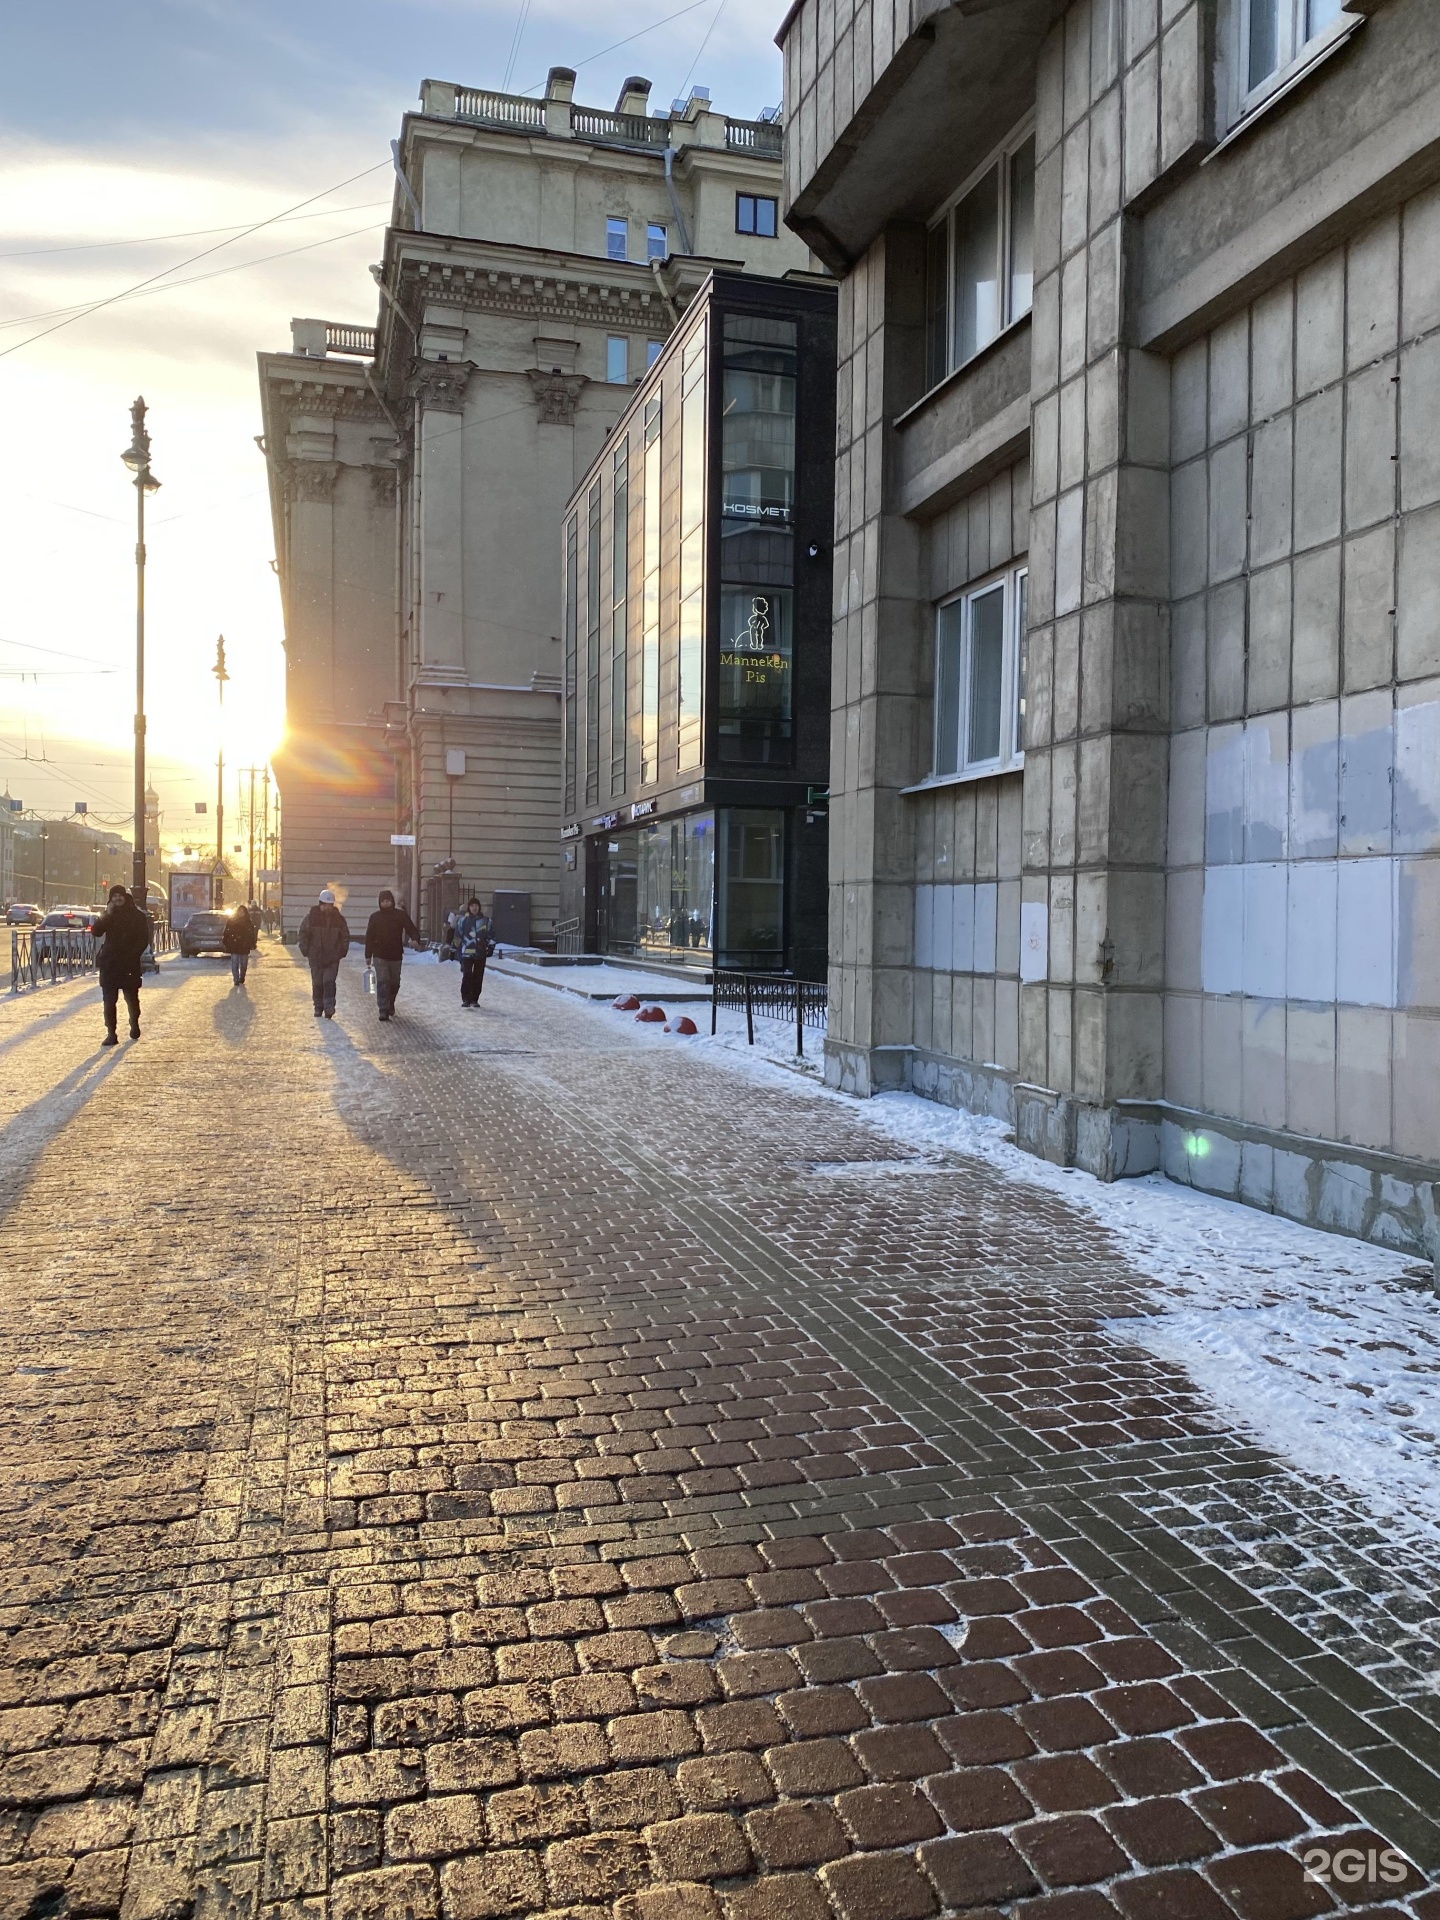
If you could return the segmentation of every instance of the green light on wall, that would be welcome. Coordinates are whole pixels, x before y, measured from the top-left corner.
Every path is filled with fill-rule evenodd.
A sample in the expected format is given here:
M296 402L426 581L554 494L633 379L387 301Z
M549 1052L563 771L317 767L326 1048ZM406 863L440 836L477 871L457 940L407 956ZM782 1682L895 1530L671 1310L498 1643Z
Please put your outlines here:
M1193 1158L1202 1158L1207 1157L1211 1149L1209 1139L1202 1134L1192 1133L1186 1137L1186 1150L1188 1155Z

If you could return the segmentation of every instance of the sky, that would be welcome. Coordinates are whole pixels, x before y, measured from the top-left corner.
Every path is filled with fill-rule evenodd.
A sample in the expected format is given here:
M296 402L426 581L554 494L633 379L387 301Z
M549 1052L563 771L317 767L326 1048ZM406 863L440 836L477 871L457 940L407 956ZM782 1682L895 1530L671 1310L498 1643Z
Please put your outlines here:
M160 491L147 504L147 694L149 761L167 854L214 836L215 757L223 736L212 669L219 634L228 653L223 738L227 769L262 765L283 736L283 636L260 429L255 353L288 347L292 315L373 324L376 298L366 265L378 258L391 195L389 144L425 78L538 93L551 64L577 68L576 99L609 108L629 73L652 78L657 111L690 85L708 86L719 109L746 118L779 103L782 70L773 39L783 0L334 0L72 0L65 7L5 8L0 26L0 406L10 450L0 480L0 786L33 810L62 815L84 799L93 819L129 828L134 699L134 489L122 464L133 398L145 396Z

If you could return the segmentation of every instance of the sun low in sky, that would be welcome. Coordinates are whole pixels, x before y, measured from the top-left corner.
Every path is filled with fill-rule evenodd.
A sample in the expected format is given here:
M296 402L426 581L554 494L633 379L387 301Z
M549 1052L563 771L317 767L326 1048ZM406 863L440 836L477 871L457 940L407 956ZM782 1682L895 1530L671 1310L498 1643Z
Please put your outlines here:
M651 75L661 104L697 81L734 115L752 116L780 99L775 0L414 0L320 0L301 14L275 0L235 8L148 0L80 0L64 9L8 9L0 33L0 402L8 428L0 491L6 565L0 569L0 784L37 811L67 812L77 799L117 821L130 810L134 698L134 489L123 463L134 397L146 397L158 491L147 504L147 702L150 769L163 803L166 849L197 837L196 799L213 806L220 718L212 669L220 633L228 649L223 741L227 768L263 765L284 734L283 632L260 429L256 352L287 347L293 314L373 325L376 299L367 264L379 258L392 195L389 146L426 76L535 93L553 63L578 68L577 98L609 106L629 72Z

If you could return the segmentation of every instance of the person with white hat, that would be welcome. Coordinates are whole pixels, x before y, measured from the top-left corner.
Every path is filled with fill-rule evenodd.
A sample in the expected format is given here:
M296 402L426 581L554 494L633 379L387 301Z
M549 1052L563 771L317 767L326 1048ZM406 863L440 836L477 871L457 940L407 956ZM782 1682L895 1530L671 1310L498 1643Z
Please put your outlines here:
M314 1015L333 1019L336 1005L336 986L340 964L349 949L350 931L337 906L334 892L328 887L321 890L317 905L307 913L299 928L298 943L301 954L308 960L310 966Z

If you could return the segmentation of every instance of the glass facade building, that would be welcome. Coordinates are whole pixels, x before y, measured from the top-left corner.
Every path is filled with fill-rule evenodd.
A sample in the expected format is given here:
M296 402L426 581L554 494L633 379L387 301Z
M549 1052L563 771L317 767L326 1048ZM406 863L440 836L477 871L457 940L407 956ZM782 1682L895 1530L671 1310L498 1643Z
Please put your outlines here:
M834 291L809 274L779 281L716 269L697 294L569 505L562 541L565 587L563 917L580 927L586 949L659 963L783 970L822 977L826 952L826 829L836 313Z

